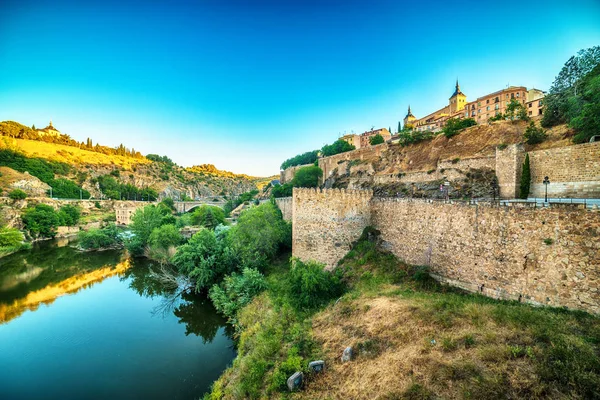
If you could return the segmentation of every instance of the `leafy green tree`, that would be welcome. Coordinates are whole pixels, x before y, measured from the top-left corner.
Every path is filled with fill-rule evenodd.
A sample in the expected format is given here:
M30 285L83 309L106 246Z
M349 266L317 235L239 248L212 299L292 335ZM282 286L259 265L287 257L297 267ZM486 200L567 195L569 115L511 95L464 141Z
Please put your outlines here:
M281 185L274 186L271 192L272 196L276 198L287 197L288 197L292 196L293 190L293 186L292 182L288 182L288 183Z
M159 204L169 209L174 212L176 211L176 207L175 206L174 201L171 197L167 197L163 199Z
M318 158L318 150L314 150L296 156L288 159L283 162L280 167L283 170L293 166L301 165L310 164L314 163Z
M460 119L456 118L451 118L447 120L447 121L442 130L444 134L448 139L458 134L462 130L471 126L477 125L476 121L471 118Z
M61 207L58 212L59 217L61 225L66 226L75 226L79 221L81 214L80 208L79 207L67 204Z
M225 214L224 210L219 207L215 206L206 205L202 205L195 209L192 215L191 221L193 225L199 225L205 227L209 229L213 229L217 226L226 222L225 218Z
M22 200L28 198L27 193L20 189L15 189L11 191L10 191L8 196L9 196L10 199L15 200Z
M531 121L528 126L524 133L524 138L526 143L531 145L540 143L544 141L547 137L547 135L543 129L536 127L533 121Z
M592 136L600 134L600 64L583 78L580 88L580 107L577 112L571 112L575 115L570 119L569 124L577 133L572 140L576 143L581 143L588 142Z
M148 239L148 244L154 248L166 250L172 247L178 246L184 240L176 226L171 224L167 224L154 229L150 235Z
M542 119L542 127L551 127L563 123L567 123L580 114L583 106L580 101L581 94L584 90L584 77L600 64L600 46L596 46L588 49L581 50L574 56L567 60L551 86L548 93L544 99L544 111Z
M519 197L522 199L527 199L530 191L531 173L530 169L530 165L529 154L527 154L523 165L520 183L520 192Z
M292 181L292 187L302 187L309 188L318 186L319 180L322 177L323 173L322 169L317 166L307 166L309 167L304 167L297 170Z
M369 138L369 142L371 145L375 145L384 143L384 139L382 135L378 134L375 135Z
M0 248L4 248L20 246L24 239L23 234L18 230L14 228L4 227L0 227Z
M228 233L220 233L207 229L202 229L197 233L185 244L177 248L177 251L171 261L177 268L179 272L188 276L195 282L195 287L198 292L210 288L211 285L218 282L227 274L233 272L238 262L237 254L231 249L229 240Z
M240 309L249 304L252 299L261 292L266 289L267 285L264 277L258 270L250 268L244 268L241 274L233 274L226 277L220 285L213 285L210 291L209 296L217 311L229 318L230 321L235 321L236 314Z
M269 202L247 210L241 214L237 225L232 228L230 234L233 249L241 258L242 265L257 268L263 268L266 262L274 257L280 247L289 241L287 237L289 231L285 222L282 218L279 210L273 203Z
M174 218L170 215L165 215L164 209L151 205L145 206L147 207L137 209L131 218L130 228L133 234L133 236L126 241L126 246L130 253L135 256L140 256L143 252L144 248L147 244L150 236L154 230L165 224L174 222Z
M526 121L530 119L524 106L521 102L515 99L511 99L505 110L504 116L511 121L513 121L516 119Z
M325 145L321 150L322 155L327 157L349 151L355 150L355 146L350 144L343 140L339 139L330 145Z
M51 206L43 204L38 204L33 208L26 209L22 216L22 218L25 228L27 229L31 236L35 238L40 237L53 238L56 234L56 229L60 224L60 219L58 214Z

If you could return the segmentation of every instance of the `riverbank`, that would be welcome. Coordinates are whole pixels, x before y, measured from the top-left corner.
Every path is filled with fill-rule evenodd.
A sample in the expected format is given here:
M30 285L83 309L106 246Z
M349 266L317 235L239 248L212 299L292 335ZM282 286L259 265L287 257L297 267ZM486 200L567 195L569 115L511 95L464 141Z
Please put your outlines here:
M393 256L378 249L374 241L362 240L340 265L348 290L342 297L312 311L299 311L290 306L286 294L290 271L288 263L280 262L268 270L269 289L240 311L238 318L239 343L238 355L233 364L219 379L206 399L278 398L311 399L351 399L506 398L597 398L600 385L600 318L585 313L549 308L539 308L515 302L498 301L441 285L431 279L424 269L405 265ZM305 378L303 389L290 395L287 389L286 379L297 371L303 371ZM310 374L307 363L320 359L325 361L325 373ZM349 345L353 350L353 360L343 363L340 356Z

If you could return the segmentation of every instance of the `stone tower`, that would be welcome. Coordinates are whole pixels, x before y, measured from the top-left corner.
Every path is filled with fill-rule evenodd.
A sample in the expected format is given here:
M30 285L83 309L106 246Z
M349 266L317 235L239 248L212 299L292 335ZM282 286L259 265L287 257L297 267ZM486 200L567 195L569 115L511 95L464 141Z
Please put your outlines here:
M458 111L463 110L466 104L466 100L467 96L461 92L459 84L458 79L456 80L455 91L449 99L449 103L450 115Z
M403 127L406 128L409 124L411 127L416 119L416 117L412 114L411 109L409 104L407 114L404 119L403 122Z

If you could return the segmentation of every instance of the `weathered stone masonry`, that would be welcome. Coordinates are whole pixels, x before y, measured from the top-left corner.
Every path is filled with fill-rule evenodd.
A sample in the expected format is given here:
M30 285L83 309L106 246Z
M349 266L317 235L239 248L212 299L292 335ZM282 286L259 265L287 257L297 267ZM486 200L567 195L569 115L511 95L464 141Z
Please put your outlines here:
M452 204L405 199L374 199L369 191L361 191L294 189L292 210L293 226L293 255L305 260L312 259L333 267L346 253L365 227L371 225L380 230L384 245L401 259L411 264L429 266L435 277L452 285L493 297L520 300L526 302L560 306L600 313L600 213L568 205L550 208L516 207L500 207L481 205Z
M280 210L281 210L283 219L286 221L292 221L292 197L286 197L284 198L276 198L275 201Z

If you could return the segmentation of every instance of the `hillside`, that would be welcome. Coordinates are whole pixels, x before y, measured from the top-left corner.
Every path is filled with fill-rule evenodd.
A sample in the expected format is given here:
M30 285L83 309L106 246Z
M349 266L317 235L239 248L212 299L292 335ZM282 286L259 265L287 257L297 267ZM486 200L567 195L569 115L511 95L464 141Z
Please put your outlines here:
M215 196L229 196L260 188L268 183L271 178L260 178L218 170L213 164L203 164L185 169L175 164L167 157L152 156L145 157L134 150L121 145L115 149L93 144L90 138L87 143L79 143L73 140L69 136L53 130L54 134L48 134L48 128L36 130L11 121L0 122L0 151L8 155L5 159L14 159L14 153L28 159L15 163L0 162L0 166L10 167L12 172L4 171L11 177L30 172L30 178L37 176L46 184L54 187L55 192L60 192L56 187L56 180L65 179L69 181L70 188L68 197L79 196L79 188L84 189L84 197L101 198L132 198L167 196L178 199ZM5 191L12 190L15 179L0 179L0 187ZM40 195L39 191L31 191L30 195L36 196ZM39 163L45 164L44 168L38 168Z

